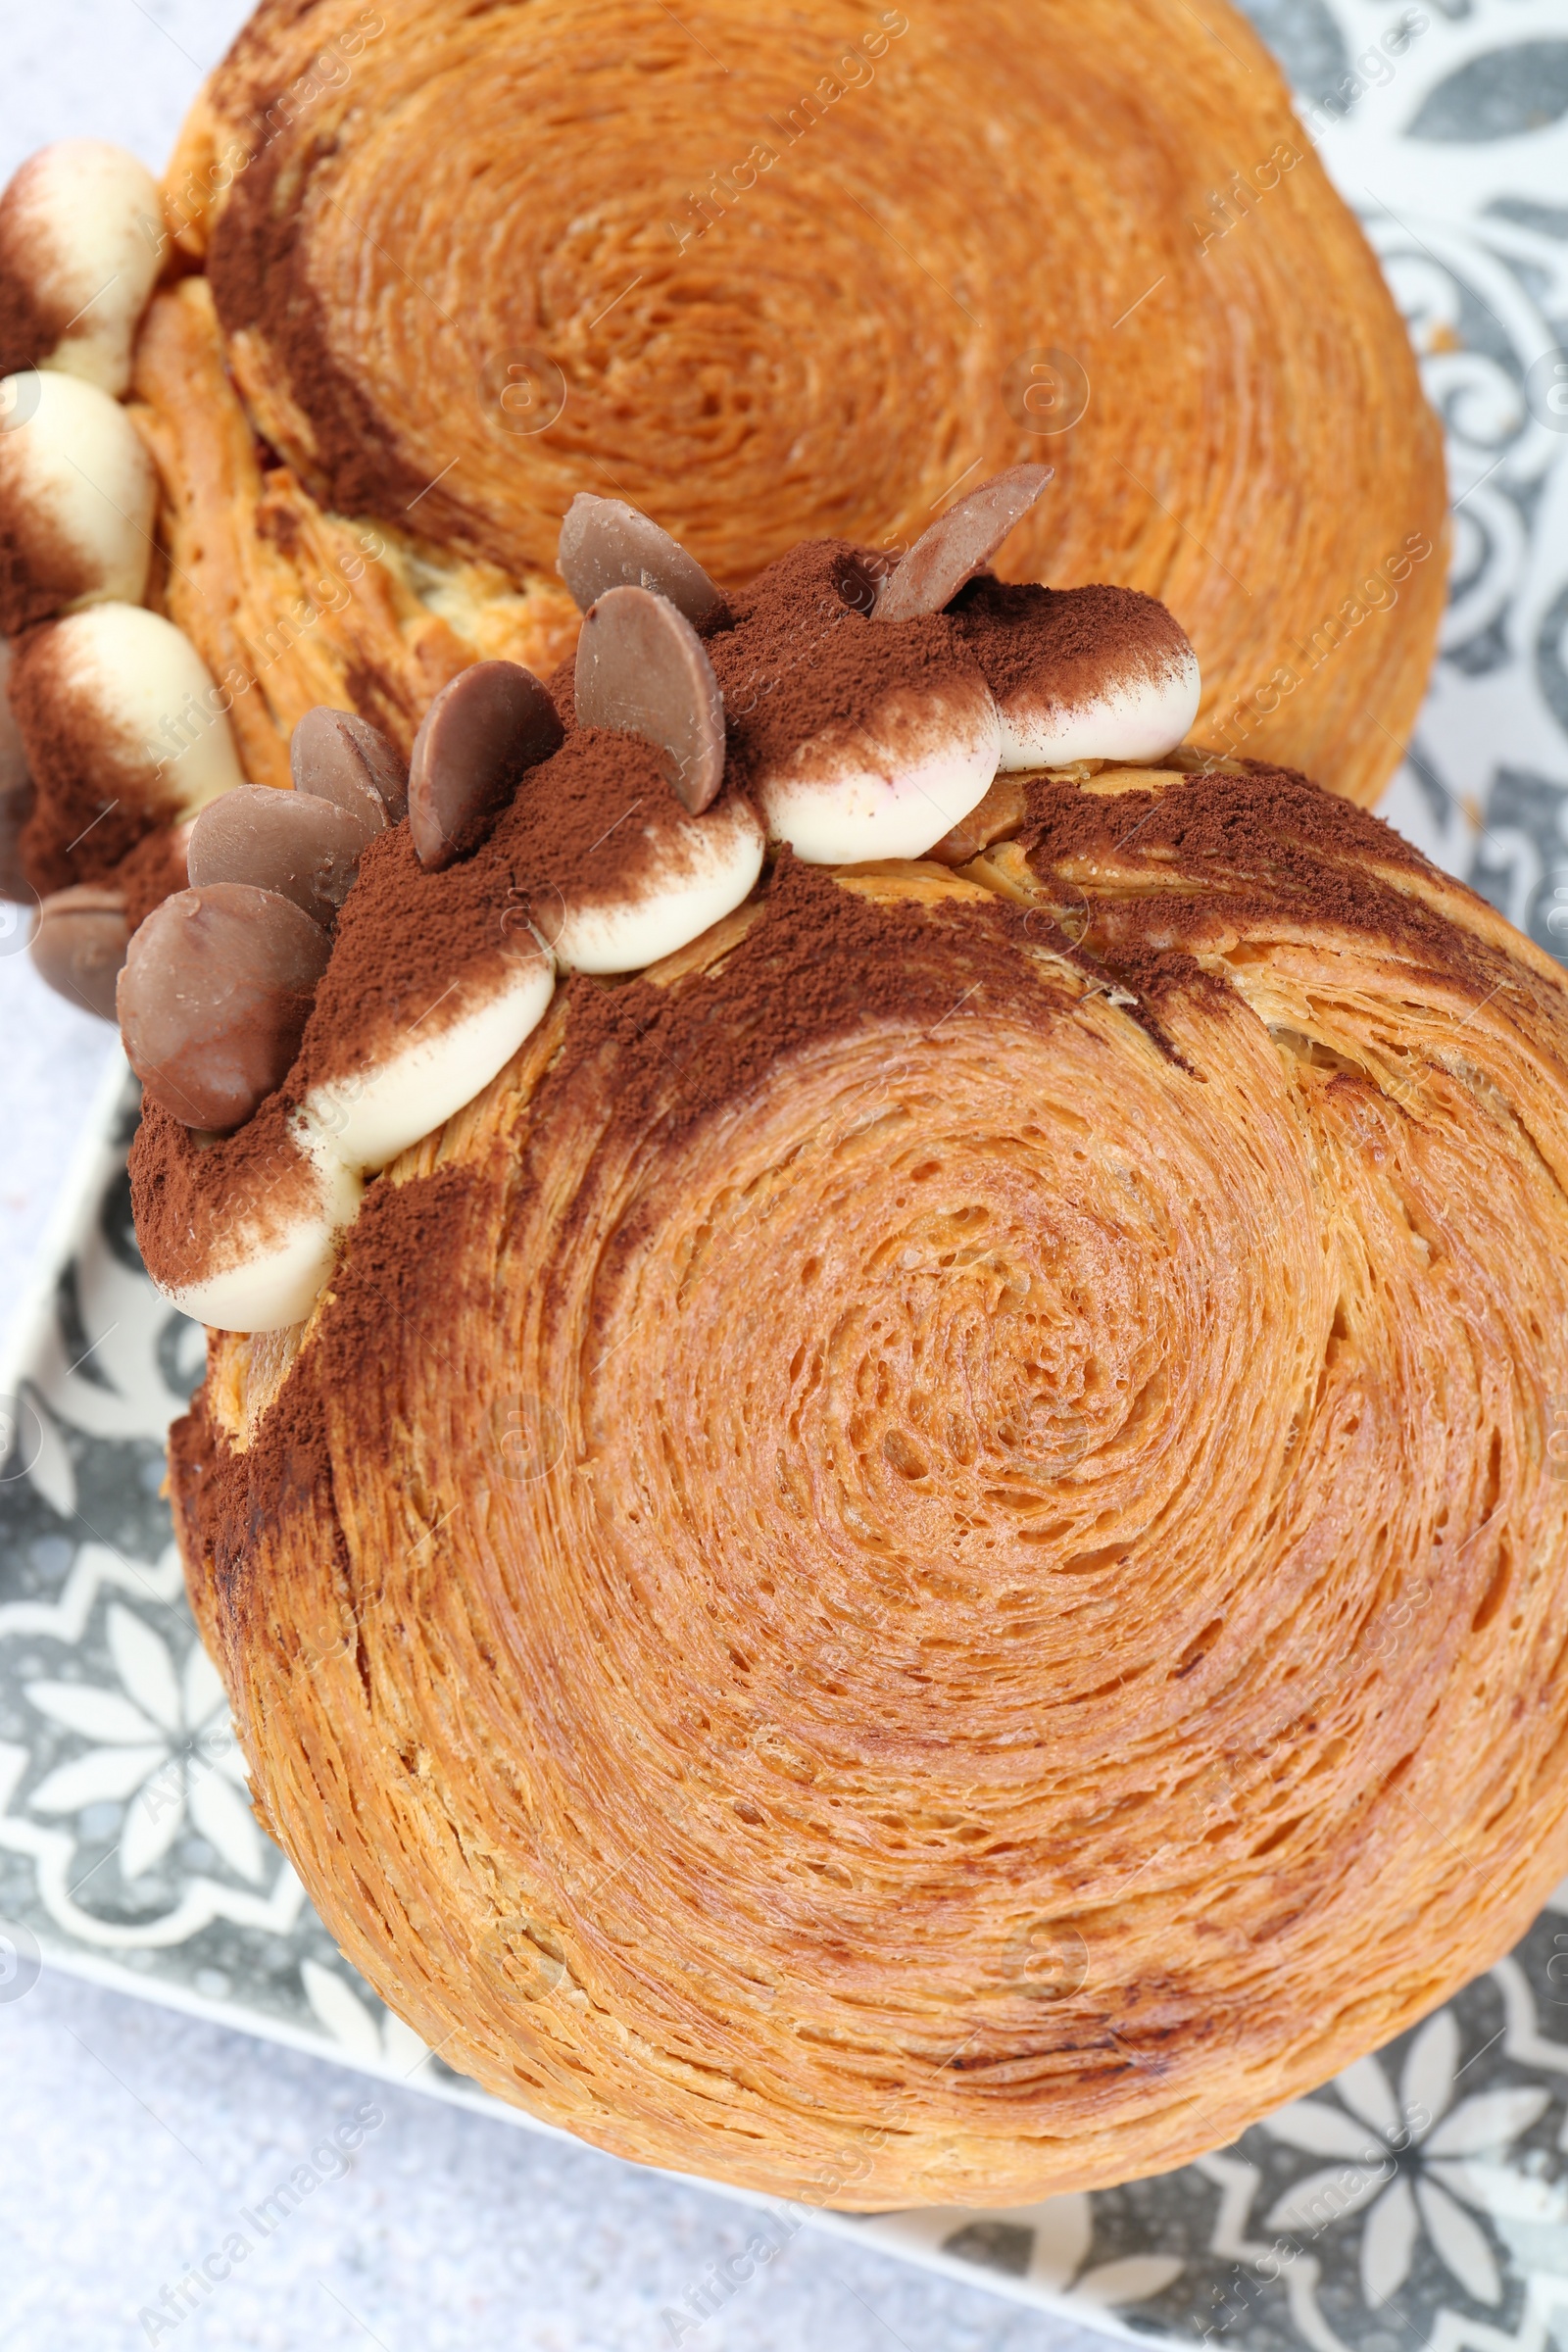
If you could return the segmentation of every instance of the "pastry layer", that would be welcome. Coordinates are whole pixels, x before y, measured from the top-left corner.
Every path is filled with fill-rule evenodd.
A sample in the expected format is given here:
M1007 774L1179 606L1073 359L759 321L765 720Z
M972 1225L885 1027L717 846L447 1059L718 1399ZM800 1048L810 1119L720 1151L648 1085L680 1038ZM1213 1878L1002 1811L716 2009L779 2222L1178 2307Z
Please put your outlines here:
M1568 1000L1557 967L1379 824L1279 769L1024 780L1026 811L961 873L929 864L816 874L784 859L762 896L662 968L609 989L579 977L489 1090L377 1179L311 1324L259 1341L215 1337L207 1387L174 1440L174 1492L195 1606L229 1688L263 1809L345 1951L423 2036L495 2092L617 2152L839 2207L1015 2202L1156 2172L1216 2144L1407 2026L1506 1949L1568 1862L1568 1486L1546 1474L1552 1398L1568 1388Z
M560 581L532 574L520 585L489 564L468 562L406 528L401 507L361 518L322 508L273 449L260 441L233 385L206 279L194 276L154 297L137 348L133 411L160 465L170 567L165 590L170 613L187 630L232 697L232 718L251 782L287 784L289 734L306 710L320 704L359 710L408 755L419 719L438 689L476 658L506 658L546 673L572 648L578 625L577 610Z
M1370 250L1298 131L1275 66L1240 16L1200 17L1157 0L985 0L957 15L716 0L702 36L627 1L520 0L461 12L442 0L390 0L368 20L356 0L265 0L193 112L165 185L172 220L209 273L236 380L260 430L325 507L409 528L517 582L552 570L561 516L579 489L628 500L662 523L722 585L742 581L803 537L908 545L955 492L1023 459L1053 464L1056 479L1005 551L1007 576L1067 586L1105 579L1158 596L1189 632L1206 682L1199 737L1302 762L1334 789L1372 800L1414 717L1443 598L1444 481L1437 422L1421 399L1409 344Z

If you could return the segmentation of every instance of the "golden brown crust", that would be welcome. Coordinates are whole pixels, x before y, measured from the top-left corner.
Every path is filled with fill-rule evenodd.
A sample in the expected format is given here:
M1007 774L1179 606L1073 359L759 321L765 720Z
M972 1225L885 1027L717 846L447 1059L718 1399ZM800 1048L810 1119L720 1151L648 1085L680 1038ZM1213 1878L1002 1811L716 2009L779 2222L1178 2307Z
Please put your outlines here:
M346 518L323 510L285 464L259 442L232 381L206 279L192 276L154 298L136 349L133 415L155 457L162 486L161 536L169 560L162 600L232 699L230 713L246 773L254 782L287 785L289 733L307 710L318 704L356 709L408 753L418 722L440 686L478 658L509 658L546 673L572 648L577 612L561 584L536 581L520 590L493 567L457 561L387 522Z
M1231 749L1300 760L1334 789L1369 803L1394 765L1420 697L1443 598L1444 481L1438 429L1376 261L1307 147L1269 56L1238 15L1211 22L1165 0L993 0L906 17L815 0L788 12L715 0L702 36L616 0L526 0L464 11L439 0L328 0L310 10L266 0L210 84L170 171L167 196L186 245L213 272L236 375L258 423L317 495L349 512L401 519L514 579L551 570L560 517L577 489L625 496L650 511L720 578L736 582L803 537L911 540L954 486L1026 458L1054 462L1058 478L1004 551L1008 576L1133 585L1164 600L1195 643L1206 683L1199 733ZM506 368L521 356L531 409L508 414ZM1069 430L1032 431L1079 408Z
M177 1435L174 1484L194 1602L225 1676L266 1813L343 1947L402 2015L485 2086L621 2153L842 2207L1021 2200L1161 2170L1214 2144L1412 2022L1504 1949L1568 1862L1568 1492L1545 1455L1568 1318L1568 996L1554 967L1382 827L1280 770L1030 780L1028 822L957 874L930 862L831 878L784 862L761 899L651 980L575 984L490 1090L372 1186L330 1294L302 1335L215 1339L205 1404Z

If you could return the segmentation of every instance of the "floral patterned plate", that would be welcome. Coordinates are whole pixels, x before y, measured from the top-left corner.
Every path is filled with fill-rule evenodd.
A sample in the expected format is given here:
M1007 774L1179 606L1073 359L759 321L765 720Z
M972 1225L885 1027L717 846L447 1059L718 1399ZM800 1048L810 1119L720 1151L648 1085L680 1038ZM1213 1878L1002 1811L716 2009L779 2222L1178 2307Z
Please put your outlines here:
M0 2001L24 1992L42 1960L525 2123L456 2077L354 1976L255 1820L220 1686L194 1636L161 1494L166 1428L201 1375L201 1334L151 1292L134 1246L123 1161L136 1102L122 1064L112 1071L32 1300L0 1366ZM1305 125L1382 256L1447 428L1456 541L1449 613L1432 693L1384 812L1551 950L1568 943L1568 0L1246 0L1294 77ZM925 2210L862 2220L769 2206L746 2256L696 2280L663 2318L678 2346L808 2221L1127 2334L1274 2352L1568 2352L1568 1883L1511 1955L1420 2027L1210 2157L1156 2180L996 2213ZM1217 195L1194 235L1266 233Z

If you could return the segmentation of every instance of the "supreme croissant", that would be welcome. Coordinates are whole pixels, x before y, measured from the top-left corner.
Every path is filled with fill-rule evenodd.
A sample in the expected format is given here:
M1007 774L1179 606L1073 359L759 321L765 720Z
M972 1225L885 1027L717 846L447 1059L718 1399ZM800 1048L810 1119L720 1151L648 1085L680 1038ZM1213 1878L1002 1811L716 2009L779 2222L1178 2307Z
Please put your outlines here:
M710 0L700 38L671 11L619 0L262 0L195 102L161 185L131 155L72 139L30 157L0 197L0 631L13 642L14 742L0 717L0 893L44 903L33 958L63 993L109 1014L128 937L159 900L183 887L189 824L232 787L287 787L292 732L313 707L352 710L407 757L430 699L465 666L499 658L546 672L573 652L580 614L555 569L556 535L576 493L615 494L658 515L727 591L810 539L909 547L956 493L1015 463L1047 458L1067 494L1028 515L1001 563L1015 581L1136 588L1176 612L1203 663L1205 742L1309 765L1327 787L1370 806L1414 723L1444 602L1445 468L1408 338L1363 233L1328 181L1252 26L1218 0L969 0L962 13L778 0Z
M122 1022L150 1102L132 1160L138 1234L156 1278L213 1323L206 1384L172 1439L172 1493L193 1602L229 1692L263 1816L348 1956L429 2043L494 2092L620 2154L839 2207L1008 2203L1158 2172L1215 2145L1408 2025L1508 1947L1568 1863L1568 1490L1547 1455L1568 1316L1568 993L1550 959L1374 819L1286 769L1185 748L1197 667L1169 614L1129 590L1005 588L989 562L1045 487L1033 467L986 483L895 564L844 539L806 542L727 591L632 509L594 500L568 515L561 565L584 614L576 660L545 683L507 662L465 672L431 702L408 766L359 717L321 710L295 731L295 792L217 801L191 837L192 884L138 931L120 983Z

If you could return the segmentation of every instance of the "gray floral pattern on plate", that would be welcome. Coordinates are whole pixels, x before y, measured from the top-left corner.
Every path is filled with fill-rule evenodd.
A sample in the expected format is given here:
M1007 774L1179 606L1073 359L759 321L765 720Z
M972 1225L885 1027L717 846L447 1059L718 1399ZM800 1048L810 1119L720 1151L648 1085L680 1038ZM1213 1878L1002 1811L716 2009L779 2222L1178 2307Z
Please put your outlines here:
M57 1964L508 2116L444 2066L350 1970L247 1807L241 1756L184 1601L162 1488L165 1431L201 1375L201 1334L152 1293L135 1250L123 1165L135 1095L122 1069L89 1137L58 1257L0 1375L0 1873L3 2000L26 1988L29 1939ZM1383 812L1548 948L1568 955L1568 14L1559 0L1247 0L1296 83L1304 122L1382 258L1447 432L1455 531L1449 606L1433 688ZM866 2219L811 2216L821 2225L1128 2334L1270 2352L1540 2352L1568 2343L1568 1884L1507 1959L1408 2034L1214 2154L1160 2179L994 2213L924 2210ZM670 2330L701 2325L702 2288Z

